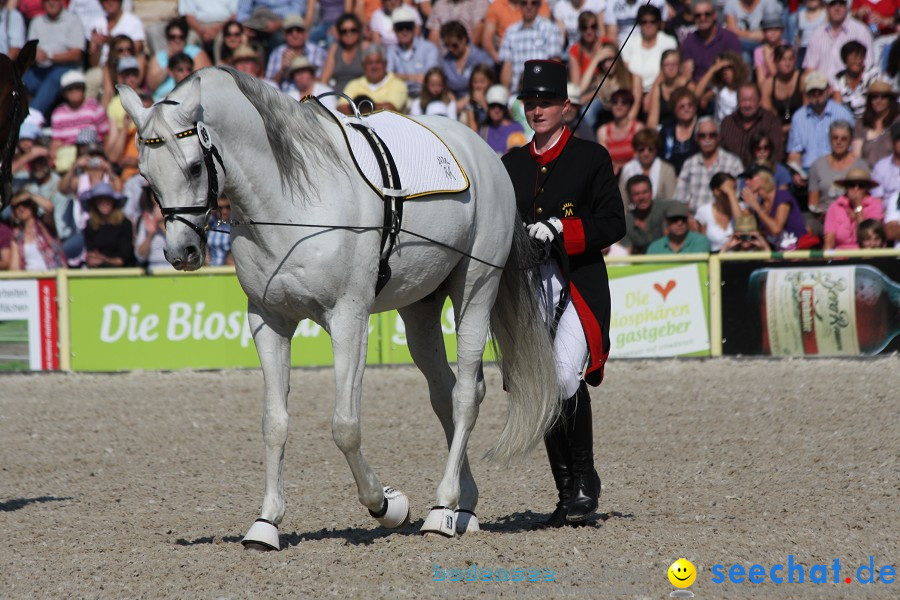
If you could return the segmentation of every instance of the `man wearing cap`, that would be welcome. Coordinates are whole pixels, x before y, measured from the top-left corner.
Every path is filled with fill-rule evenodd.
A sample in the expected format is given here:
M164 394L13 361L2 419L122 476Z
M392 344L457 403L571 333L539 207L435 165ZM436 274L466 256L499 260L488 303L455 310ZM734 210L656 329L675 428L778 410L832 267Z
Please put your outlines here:
M106 112L99 102L93 98L86 98L85 75L79 70L71 70L64 74L60 81L62 94L64 102L55 108L51 116L52 139L50 149L54 160L61 147L75 144L80 129L92 129L96 132L98 141L102 143L109 130L109 124Z
M689 224L690 210L682 203L671 203L664 212L665 222L665 236L653 241L647 249L647 255L662 254L710 253L710 242L706 236L689 230Z
M813 71L807 75L804 86L808 102L797 110L792 117L786 149L788 156L787 162L801 165L806 172L817 158L830 153L829 126L835 121L841 120L853 123L854 119L852 114L847 108L830 98L828 79L824 73Z
M283 28L285 39L285 43L276 47L270 54L266 71L266 78L276 82L282 91L290 91L294 88L293 83L287 76L291 62L295 58L299 56L305 56L312 65L318 70L323 66L327 55L326 49L307 40L306 26L305 21L300 15L290 14L283 20Z
M811 35L803 66L806 72L819 71L827 77L829 84L834 85L837 75L844 67L841 57L841 49L847 42L854 40L862 44L866 50L866 68L871 67L873 62L872 35L867 26L859 21L849 16L848 2L844 0L827 0L826 5L827 24L814 31Z
M880 185L872 190L872 196L883 198L885 213L884 220L887 239L895 242L895 247L900 248L900 121L896 121L890 128L890 133L892 141L892 154L880 160L873 169L872 178Z
M316 77L316 69L305 56L297 56L292 61L287 76L294 88L287 92L289 96L298 101L308 96L316 97L327 92L333 91L331 87L318 81ZM337 99L333 94L320 99L321 103L330 110L335 110Z
M751 143L752 136L758 131L765 133L772 142L772 158L773 164L781 163L784 145L781 121L775 114L761 107L761 95L756 83L746 82L739 86L737 91L738 107L736 111L724 119L720 125L721 143L723 148L739 157L745 167L756 161Z
M415 10L404 4L392 11L391 18L397 43L387 48L388 70L405 82L411 99L419 98L425 73L429 69L440 65L440 59L438 47L417 33L416 19L418 15Z
M554 527L581 522L597 509L601 482L594 467L590 397L586 384L599 385L603 378L603 367L609 353L610 295L602 252L625 235L624 212L608 151L598 144L574 138L563 122L563 114L569 107L566 69L562 62L532 59L524 64L521 94L525 115L534 135L529 145L512 150L502 158L515 190L519 212L535 244L549 252L549 257L540 267L540 291L544 313L556 335L554 341L558 377L562 392L560 418L544 439L559 499L555 512L544 525Z
M60 80L64 73L80 65L85 38L81 20L63 8L63 0L41 0L45 14L34 18L29 25L27 39L38 39L38 46L34 65L24 74L23 81L31 97L30 106L48 116L60 92Z

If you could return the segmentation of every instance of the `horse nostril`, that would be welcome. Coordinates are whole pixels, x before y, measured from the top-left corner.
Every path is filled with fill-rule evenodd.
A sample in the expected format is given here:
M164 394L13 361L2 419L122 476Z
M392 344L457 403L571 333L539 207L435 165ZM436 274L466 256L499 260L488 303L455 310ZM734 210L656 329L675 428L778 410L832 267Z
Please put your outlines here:
M186 257L188 261L192 261L199 253L199 247L192 245L185 247Z

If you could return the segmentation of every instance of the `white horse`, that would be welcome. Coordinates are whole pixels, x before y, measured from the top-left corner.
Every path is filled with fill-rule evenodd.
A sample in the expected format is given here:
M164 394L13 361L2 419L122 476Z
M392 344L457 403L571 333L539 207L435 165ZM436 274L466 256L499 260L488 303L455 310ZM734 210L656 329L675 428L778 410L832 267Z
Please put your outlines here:
M491 455L502 460L523 454L535 445L556 416L558 388L550 340L524 265L528 241L517 218L513 189L505 169L493 151L472 130L443 117L424 117L420 121L442 137L471 181L468 191L405 202L403 228L441 242L437 245L402 232L389 259L393 277L376 296L375 288L384 215L383 200L356 170L337 122L317 101L297 103L259 81L228 68L209 67L193 74L158 104L146 109L132 89L120 85L121 102L139 130L139 166L167 217L166 257L177 269L196 270L203 264L207 207L222 193L229 197L236 222L270 222L232 227L233 252L238 279L248 298L249 321L264 376L265 487L260 516L242 541L249 548L279 549L278 525L284 517L283 464L288 422L286 404L289 387L290 343L299 321L308 317L323 327L332 337L336 388L332 433L356 480L359 500L383 526L399 527L410 521L407 496L382 484L361 453L360 404L370 313L398 309L405 323L410 353L428 381L431 404L443 427L450 452L436 495L436 501L421 529L447 536L479 529L475 514L478 492L467 462L466 446L485 392L481 361L490 327L502 352L501 366L509 397L508 420ZM449 295L454 307L458 342L456 376L448 365L440 325L441 308ZM271 225L275 223L335 225L346 229ZM506 267L502 270L471 258Z

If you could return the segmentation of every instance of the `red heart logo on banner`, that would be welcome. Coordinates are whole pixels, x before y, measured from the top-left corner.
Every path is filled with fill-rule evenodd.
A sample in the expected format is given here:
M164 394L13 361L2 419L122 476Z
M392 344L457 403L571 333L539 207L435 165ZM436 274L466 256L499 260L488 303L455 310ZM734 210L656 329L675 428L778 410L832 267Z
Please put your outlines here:
M676 286L676 280L669 280L664 287L658 283L655 283L653 286L656 291L659 292L662 297L663 301L665 301L668 295Z

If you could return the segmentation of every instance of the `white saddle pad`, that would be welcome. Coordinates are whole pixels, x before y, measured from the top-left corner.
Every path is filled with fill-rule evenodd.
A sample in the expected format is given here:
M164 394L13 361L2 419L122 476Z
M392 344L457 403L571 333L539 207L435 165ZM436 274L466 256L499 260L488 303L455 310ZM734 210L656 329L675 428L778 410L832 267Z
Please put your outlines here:
M398 170L402 189L406 190L406 199L438 194L457 193L468 190L469 182L465 172L443 140L425 126L406 116L388 111L378 111L364 116L361 121L374 130L390 151ZM375 190L381 194L383 182L377 158L370 145L359 131L349 125L350 117L337 113L333 113L342 126L350 149L359 169Z

